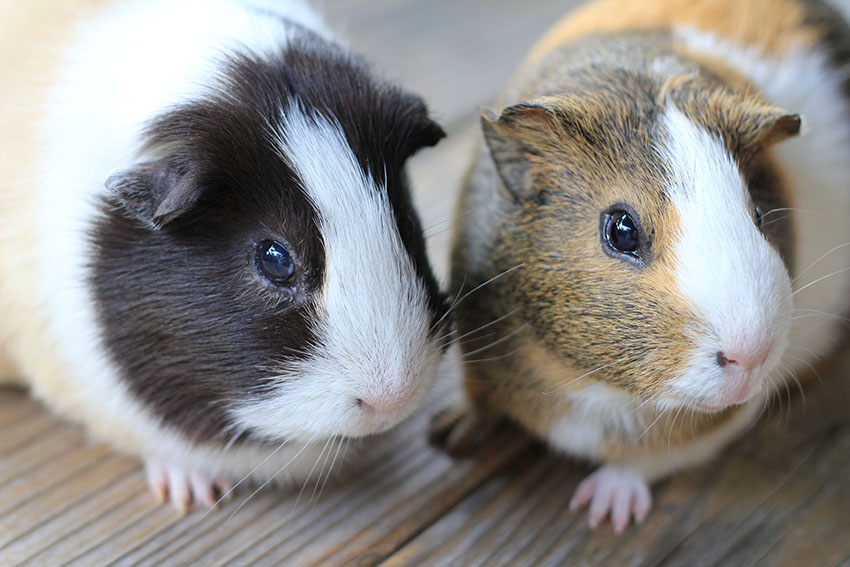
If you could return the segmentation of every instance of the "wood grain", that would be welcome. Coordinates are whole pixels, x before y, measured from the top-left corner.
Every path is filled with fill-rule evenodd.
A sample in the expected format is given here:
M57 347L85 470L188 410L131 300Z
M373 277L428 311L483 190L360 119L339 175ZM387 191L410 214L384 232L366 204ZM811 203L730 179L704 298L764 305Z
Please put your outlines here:
M703 467L674 477L654 488L655 509L644 525L616 538L607 525L594 533L587 528L585 515L566 509L571 492L590 467L556 456L514 432L495 438L474 458L455 461L427 446L424 433L431 415L457 396L457 354L452 351L436 391L419 414L391 434L366 444L351 469L317 488L314 483L255 494L243 489L217 511L182 516L151 498L138 462L87 441L83 431L49 415L38 403L17 390L0 388L0 566L155 566L184 565L223 566L332 565L433 566L474 565L742 565L747 566L850 565L850 359L846 356L805 392L776 402L766 416L722 457ZM413 158L411 172L432 258L440 275L445 279L456 189L477 143L477 108L489 103L533 41L573 2L486 0L433 1L415 0L325 0L324 5L335 28L345 28L352 47L425 96L450 133L449 139Z

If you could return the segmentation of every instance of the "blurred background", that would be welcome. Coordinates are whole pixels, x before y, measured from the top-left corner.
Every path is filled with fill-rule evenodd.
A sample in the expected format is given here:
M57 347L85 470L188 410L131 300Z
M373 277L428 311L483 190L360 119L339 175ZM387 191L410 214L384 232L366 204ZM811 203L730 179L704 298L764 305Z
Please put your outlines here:
M444 281L447 270L446 261L454 211L454 197L465 169L471 161L477 135L479 110L483 107L491 107L496 96L539 36L560 17L582 2L578 0L437 0L321 0L315 4L324 12L331 27L358 53L364 56L378 71L424 97L436 119L449 135L434 149L425 150L413 159L410 169L416 201L422 215L430 252L437 271Z

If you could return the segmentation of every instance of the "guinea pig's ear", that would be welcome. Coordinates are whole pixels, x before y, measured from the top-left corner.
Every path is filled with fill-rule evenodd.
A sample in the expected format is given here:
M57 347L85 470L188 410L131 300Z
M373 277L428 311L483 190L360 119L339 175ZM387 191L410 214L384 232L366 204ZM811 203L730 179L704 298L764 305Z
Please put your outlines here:
M801 116L772 105L760 98L726 91L716 91L700 105L694 105L696 114L703 114L706 121L710 124L716 124L725 135L730 137L728 141L732 149L744 155L751 154L771 145L800 134L802 125Z
M553 140L552 134L558 127L558 119L553 109L542 103L532 102L506 107L498 118L487 109L481 111L481 124L484 138L498 172L506 188L517 198L532 192L530 174L531 164L530 155L539 155L540 149Z
M175 167L168 164L166 159L158 162L137 164L110 176L105 183L111 194L128 213L152 229L160 229L195 205L202 192L196 177L190 173L179 174Z
M440 125L430 118L426 103L418 96L406 92L404 99L406 120L404 122L409 125L408 129L403 138L400 149L400 156L404 161L422 148L435 146L446 134Z
M776 107L759 108L753 115L754 124L751 130L751 142L762 146L771 145L800 134L802 125L802 120L800 114L793 114Z

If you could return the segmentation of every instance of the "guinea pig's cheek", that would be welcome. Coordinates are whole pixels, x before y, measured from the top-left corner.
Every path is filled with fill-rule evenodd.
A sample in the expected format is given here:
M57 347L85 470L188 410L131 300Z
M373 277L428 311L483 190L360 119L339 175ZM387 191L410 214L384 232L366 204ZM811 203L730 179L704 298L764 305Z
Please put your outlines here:
M423 402L435 381L441 351L435 344L422 350L423 357L402 365L390 365L388 355L383 360L384 364L354 364L355 356L332 356L327 352L280 369L280 375L272 378L278 384L258 398L232 407L230 414L236 429L242 429L272 441L286 439L302 442L311 442L335 436L348 437L360 437L379 433L393 427L413 413ZM347 365L339 364L344 360L353 361Z

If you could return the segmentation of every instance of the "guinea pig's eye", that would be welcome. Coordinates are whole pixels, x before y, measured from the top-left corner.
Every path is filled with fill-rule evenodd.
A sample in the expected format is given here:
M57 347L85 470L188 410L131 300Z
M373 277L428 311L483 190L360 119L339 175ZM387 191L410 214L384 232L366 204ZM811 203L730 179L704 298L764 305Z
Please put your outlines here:
M638 247L638 231L636 223L630 214L624 211L614 211L610 216L605 228L604 234L607 244L617 251L625 253L634 253Z
M761 228L763 224L763 213L760 207L756 204L753 212L756 225Z
M286 283L290 280L295 270L294 264L290 255L284 246L278 242L270 240L262 241L258 246L256 259L257 267L264 277L276 285L282 285Z

